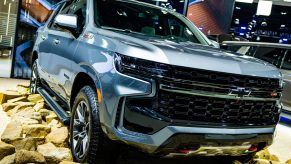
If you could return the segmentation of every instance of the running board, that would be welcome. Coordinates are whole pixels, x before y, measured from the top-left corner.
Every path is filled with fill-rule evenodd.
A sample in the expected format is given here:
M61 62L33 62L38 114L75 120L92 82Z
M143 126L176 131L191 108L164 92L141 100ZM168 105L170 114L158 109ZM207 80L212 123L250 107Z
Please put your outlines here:
M43 97L46 102L50 107L56 114L62 123L66 125L69 125L70 121L70 117L68 113L58 104L57 103L47 92L43 88L39 87L40 88L37 88L38 93Z

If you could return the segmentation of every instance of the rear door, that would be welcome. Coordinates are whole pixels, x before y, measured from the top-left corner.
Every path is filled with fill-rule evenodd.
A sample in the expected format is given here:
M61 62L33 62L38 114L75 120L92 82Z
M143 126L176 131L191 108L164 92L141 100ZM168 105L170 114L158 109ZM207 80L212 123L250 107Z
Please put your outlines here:
M71 85L71 81L70 80L73 75L72 70L72 62L77 46L79 42L79 37L83 30L86 19L86 0L75 0L72 2L67 4L60 10L59 14L77 15L78 19L78 29L68 29L61 27L54 23L49 27L48 36L47 35L49 41L52 46L49 67L47 71L50 76L49 84L51 88L55 92L65 101L69 100L70 95L69 94L69 89Z

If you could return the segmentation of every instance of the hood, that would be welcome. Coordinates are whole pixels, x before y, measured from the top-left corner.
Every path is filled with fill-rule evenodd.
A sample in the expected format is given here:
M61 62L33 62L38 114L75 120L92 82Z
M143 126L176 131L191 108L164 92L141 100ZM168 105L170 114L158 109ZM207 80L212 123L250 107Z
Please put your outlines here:
M162 63L193 68L200 69L237 74L255 76L265 77L272 78L281 78L281 75L278 69L274 66L268 63L258 59L252 57L239 55L239 54L229 52L207 46L202 45L189 42L179 42L179 40L171 39L165 39L154 37L150 37L132 33L127 35L115 35L118 39L119 43L115 52L125 55L129 56Z

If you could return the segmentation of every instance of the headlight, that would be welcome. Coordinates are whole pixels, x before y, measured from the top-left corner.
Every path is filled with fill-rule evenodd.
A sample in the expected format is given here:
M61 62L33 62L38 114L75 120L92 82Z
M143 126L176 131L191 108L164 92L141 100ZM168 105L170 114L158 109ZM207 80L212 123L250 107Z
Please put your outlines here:
M158 76L162 77L168 75L170 69L168 68L169 66L165 64L155 62L151 61L123 55L119 54L116 54L115 57L114 61L115 63L115 67L118 72L126 74L133 74L141 76L145 75L150 76Z

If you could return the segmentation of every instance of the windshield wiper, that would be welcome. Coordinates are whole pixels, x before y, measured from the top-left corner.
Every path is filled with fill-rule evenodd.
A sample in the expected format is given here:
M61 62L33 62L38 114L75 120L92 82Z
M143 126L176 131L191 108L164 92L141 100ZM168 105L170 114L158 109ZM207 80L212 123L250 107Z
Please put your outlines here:
M146 34L138 32L133 31L129 29L123 29L117 28L106 26L102 26L100 27L107 30L118 31L128 33L133 33L137 34L146 35Z

